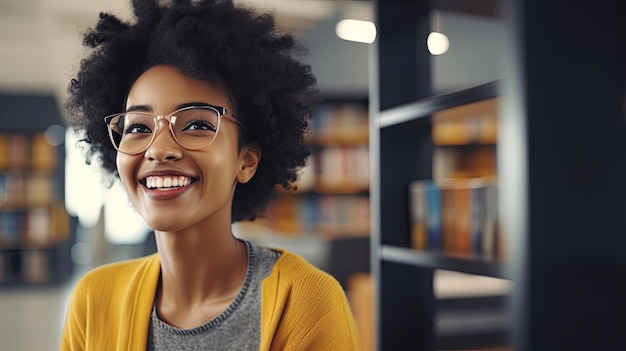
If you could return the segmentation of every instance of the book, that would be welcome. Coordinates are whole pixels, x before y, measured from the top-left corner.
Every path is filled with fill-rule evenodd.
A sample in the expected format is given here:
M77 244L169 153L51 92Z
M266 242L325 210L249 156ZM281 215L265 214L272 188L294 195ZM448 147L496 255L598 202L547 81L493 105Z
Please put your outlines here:
M26 204L31 206L48 205L52 203L55 197L55 191L54 180L52 177L45 175L33 175L26 178L24 190L25 200Z
M368 196L354 196L354 204L350 207L353 209L350 217L354 234L357 234L369 236L371 228L370 225L370 200Z
M31 169L36 171L49 172L53 170L57 167L57 151L56 147L49 144L44 133L38 133L32 137L31 144Z
M6 245L16 245L20 243L20 237L24 227L23 219L24 215L23 212L17 211L0 211L0 243Z
M11 163L10 142L9 136L5 135L7 134L0 133L0 172L4 171L9 168Z
M411 247L418 250L423 250L427 249L427 238L426 215L426 182L419 180L410 182L409 187L409 198L411 225Z
M432 138L435 145L453 145L482 144L496 144L498 135L497 132L497 123L499 98L492 98L439 111L433 114Z
M484 229L486 217L486 186L476 186L471 188L470 200L471 212L470 237L471 235L471 254L476 257L483 257L483 247Z
M49 256L43 251L33 250L21 251L21 274L23 280L29 283L43 283L50 280L50 273L49 266L50 268Z
M313 138L316 142L324 144L345 144L366 143L368 138L368 111L367 104L346 102L344 103L326 103L318 105L314 111L312 122Z
M23 175L19 173L15 172L8 172L4 174L4 203L7 207L11 207L22 206L25 202L25 179Z
M454 231L452 241L452 252L462 256L470 256L472 253L472 238L471 233L472 221L471 211L472 213L472 205L471 200L472 188L469 186L464 184L452 188L451 191L453 193L454 201L453 207L454 215Z
M318 164L319 186L320 188L335 189L341 188L346 183L345 158L345 154L342 147L327 147L319 152L318 156L319 160Z
M19 169L24 169L28 167L30 158L29 155L29 141L25 135L20 134L16 134L11 137L9 151L10 149L10 168Z
M484 220L482 228L483 241L482 242L482 254L485 259L495 259L498 255L498 238L499 234L498 225L498 189L496 185L487 185L484 189Z
M7 201L7 195L8 197L7 190L6 177L4 174L0 174L0 208L1 208L6 205Z
M301 213L299 216L304 231L309 232L315 231L318 224L319 213L318 202L316 198L306 196L300 200L302 203L300 207Z
M454 188L447 186L441 187L441 189L442 229L442 248L445 254L454 254L456 251L456 240L457 226L456 222L457 212L456 208Z
M337 137L348 142L355 140L361 136L368 134L368 127L367 106L363 104L346 102L336 106L335 122L336 121L334 129Z
M435 147L433 151L433 179L438 183L463 179L474 179L478 178L487 180L491 180L495 179L497 174L496 155L496 146L482 146L460 147Z
M411 228L411 246L416 249L434 251L442 250L444 253L459 257L472 257L492 259L499 255L503 252L503 240L498 228L497 217L497 184L476 179L460 180L438 183L428 180L415 180L409 183L409 197Z
M442 240L443 232L442 195L441 188L434 182L425 182L426 214L427 246L429 251L438 251L442 250L443 246Z
M50 209L47 207L40 207L38 208L33 208L27 212L26 225L26 232L27 243L32 245L41 246L48 244L52 241L52 217Z
M347 182L351 183L353 188L360 189L368 189L370 181L369 172L369 150L367 145L357 145L352 147L344 149L345 151L346 163L346 174Z

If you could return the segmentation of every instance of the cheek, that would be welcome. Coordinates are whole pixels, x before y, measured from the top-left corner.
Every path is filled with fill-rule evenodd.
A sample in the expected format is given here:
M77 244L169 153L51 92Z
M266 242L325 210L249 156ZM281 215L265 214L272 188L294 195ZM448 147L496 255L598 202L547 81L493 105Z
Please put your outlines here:
M122 183L124 185L129 182L132 177L134 166L133 158L129 157L129 156L124 154L118 153L116 160L116 164L119 176Z
M204 174L205 177L210 180L210 183L219 182L223 187L225 183L230 183L236 181L237 171L239 161L233 153L229 152L225 152L223 153L217 153L198 161L198 164Z
M201 166L208 177L216 179L231 177L230 175L232 168L232 159L223 155L218 156L209 158L204 160L203 166Z

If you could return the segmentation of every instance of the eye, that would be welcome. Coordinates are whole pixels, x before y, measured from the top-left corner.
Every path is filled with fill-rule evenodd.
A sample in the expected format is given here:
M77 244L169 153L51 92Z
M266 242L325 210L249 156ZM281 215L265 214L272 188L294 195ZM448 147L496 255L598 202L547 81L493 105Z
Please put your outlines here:
M182 131L203 131L201 130L210 131L216 131L216 126L205 120L201 119L194 119L196 120L189 121L185 126Z
M131 134L148 133L152 133L151 129L147 126L144 124L136 123L129 126L124 130L124 134Z

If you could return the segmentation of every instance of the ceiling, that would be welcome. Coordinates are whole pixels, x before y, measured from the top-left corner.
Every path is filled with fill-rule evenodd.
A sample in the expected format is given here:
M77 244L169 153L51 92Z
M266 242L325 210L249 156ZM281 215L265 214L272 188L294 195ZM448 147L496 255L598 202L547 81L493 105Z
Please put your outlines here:
M99 12L110 12L129 20L129 0L1 0L0 5L0 91L53 93L63 100L68 82L75 72L83 52L80 36L81 32L95 24ZM371 8L368 1L325 0L237 0L244 3L275 14L278 24L298 34L305 32L316 25L332 18L339 12L350 13L352 17L363 19L371 18Z
M81 43L81 33L96 23L99 12L110 12L130 21L129 0L0 0L0 92L16 93L29 92L52 94L60 101L65 101L67 85L76 72L78 64L84 53ZM274 14L279 26L295 33L309 49L308 62L317 78L320 91L327 94L367 94L369 68L368 64L369 50L367 44L349 42L338 39L334 32L334 26L339 18L373 20L372 0L233 0ZM499 77L499 47L504 43L502 26L496 18L497 0L471 0L471 7L466 0L432 0L433 8L441 11L440 22L451 41L450 53L432 58L433 72L433 86L442 91ZM463 57L477 58L470 61L459 61Z

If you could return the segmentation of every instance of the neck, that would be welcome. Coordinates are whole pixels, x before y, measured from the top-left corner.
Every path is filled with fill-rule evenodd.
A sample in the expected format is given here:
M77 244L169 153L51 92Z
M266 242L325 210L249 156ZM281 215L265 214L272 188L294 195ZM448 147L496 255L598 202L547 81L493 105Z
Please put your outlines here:
M238 293L245 279L248 263L247 249L244 243L235 238L229 231L227 235L214 235L205 231L204 233L176 233L156 232L156 239L161 261L161 281L157 301L163 308L168 306L181 310L190 310L199 306L232 300Z

